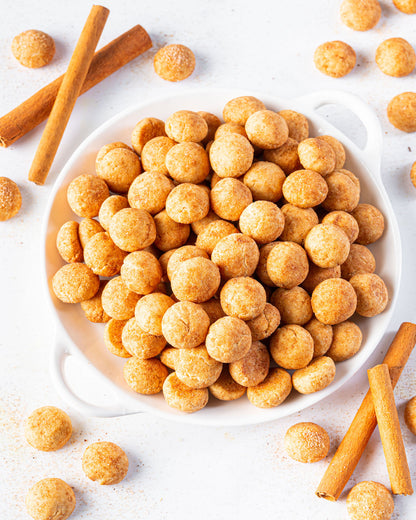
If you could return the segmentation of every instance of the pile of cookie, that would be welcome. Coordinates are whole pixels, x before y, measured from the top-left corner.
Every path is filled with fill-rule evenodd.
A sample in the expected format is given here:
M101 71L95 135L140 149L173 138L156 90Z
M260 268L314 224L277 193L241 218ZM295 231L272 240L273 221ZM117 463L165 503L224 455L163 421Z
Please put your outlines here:
M380 238L384 229L384 216L372 204L360 203L360 182L355 174L344 168L346 154L341 142L330 136L310 137L307 117L291 110L271 111L255 97L245 96L230 100L223 109L224 124L215 114L182 110L171 115L166 122L150 117L141 120L132 131L132 147L120 141L103 146L96 157L96 173L83 174L72 180L67 189L68 204L81 221L66 222L57 233L57 248L66 264L52 278L53 293L64 303L79 303L91 322L105 322L104 343L112 354L127 359L123 374L128 387L141 394L155 394L162 391L168 405L184 412L194 412L207 405L209 394L226 401L246 396L257 407L268 408L280 405L293 390L306 395L323 389L333 381L337 363L350 358L361 348L362 334L358 325L349 319L356 313L367 318L382 313L389 299L384 281L375 273L375 259L368 246Z

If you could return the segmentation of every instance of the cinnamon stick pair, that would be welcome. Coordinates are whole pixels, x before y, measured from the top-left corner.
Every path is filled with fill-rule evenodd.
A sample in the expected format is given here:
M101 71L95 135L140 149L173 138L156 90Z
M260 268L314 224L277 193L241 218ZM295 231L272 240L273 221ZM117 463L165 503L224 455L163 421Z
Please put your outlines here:
M372 396L369 390L362 403L323 477L316 492L317 496L333 501L338 499L358 463L365 448L377 424L377 419ZM412 323L402 323L383 361L388 366L392 389L394 388L409 357L416 343L416 325Z

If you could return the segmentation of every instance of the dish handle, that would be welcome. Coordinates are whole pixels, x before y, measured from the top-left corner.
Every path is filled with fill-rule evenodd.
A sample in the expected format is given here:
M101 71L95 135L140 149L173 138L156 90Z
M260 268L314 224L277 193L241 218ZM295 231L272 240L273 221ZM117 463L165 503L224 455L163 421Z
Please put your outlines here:
M297 101L310 109L315 110L323 106L330 104L334 104L342 106L352 111L360 120L366 129L367 137L365 146L361 150L365 155L365 159L368 163L371 171L380 177L380 173L382 146L382 133L380 123L374 111L359 97L353 94L342 91L334 90L324 90L315 92L297 98Z
M115 405L103 406L95 405L84 400L75 393L68 382L65 370L65 364L67 359L73 355L69 350L62 338L57 334L52 350L50 361L50 371L54 385L62 399L81 414L86 416L97 417L115 417L133 414L142 412L139 410L134 410L128 409L123 405L114 400Z

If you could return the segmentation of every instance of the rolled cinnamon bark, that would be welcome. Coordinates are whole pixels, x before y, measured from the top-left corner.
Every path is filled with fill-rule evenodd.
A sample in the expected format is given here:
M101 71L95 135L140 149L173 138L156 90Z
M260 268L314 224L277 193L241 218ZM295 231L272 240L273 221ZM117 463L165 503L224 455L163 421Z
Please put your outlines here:
M372 368L367 371L371 393L384 453L392 490L393 494L408 495L413 494L410 472L405 451L401 430L388 368L387 364L381 364Z
M348 430L330 463L316 491L316 496L333 501L338 499L358 463L365 448L377 424L371 393L368 391ZM392 387L394 388L409 357L416 342L416 324L405 322L400 327L392 342L383 362L388 365Z
M152 42L148 34L142 26L136 25L112 41L95 53L80 93L82 94L152 47ZM44 87L11 111L0 118L0 147L7 147L25 135L48 117L52 108L64 76L63 75Z

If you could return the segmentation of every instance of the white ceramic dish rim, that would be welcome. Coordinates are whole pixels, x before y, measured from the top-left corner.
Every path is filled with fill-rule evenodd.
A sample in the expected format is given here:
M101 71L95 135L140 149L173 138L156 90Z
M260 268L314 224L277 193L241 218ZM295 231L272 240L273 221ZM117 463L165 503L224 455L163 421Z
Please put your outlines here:
M204 416L203 411L192 414L182 414L173 410L166 411L160 410L143 400L139 403L136 397L111 381L94 366L72 340L62 324L59 313L52 301L46 269L46 247L42 248L44 268L42 272L48 302L57 323L56 339L52 349L50 367L53 381L60 395L66 402L84 415L102 417L111 417L147 411L166 418L182 422L214 426L232 426L254 424L271 421L300 411L322 400L337 390L357 372L376 348L390 321L396 303L401 274L402 257L400 235L395 216L380 176L380 163L382 140L381 129L377 118L373 112L360 98L345 92L333 90L315 92L290 101L257 92L250 92L240 89L201 89L159 98L152 98L113 117L99 127L75 150L58 177L52 190L45 213L42 231L42 243L46 244L48 225L52 206L56 195L72 167L90 143L106 130L133 113L143 110L147 106L157 102L176 102L178 109L183 108L185 102L196 97L199 109L203 109L203 98L215 96L229 99L241 95L253 95L264 100L267 106L275 105L305 112L315 124L331 128L331 134L341 140L370 174L373 183L377 183L378 193L383 200L387 214L388 225L392 229L394 241L395 266L394 293L387 310L383 327L372 336L372 348L360 351L356 356L360 360L349 372L318 393L302 396L302 400L284 410L280 407L266 410L260 415L253 417L249 415L220 421ZM68 357L73 355L87 363L114 396L116 404L105 407L86 402L73 392L65 377L65 362ZM364 125L367 132L367 141L365 147L361 149L339 130L316 113L316 109L327 104L335 104L344 106L356 114ZM232 403L223 403L228 406Z

